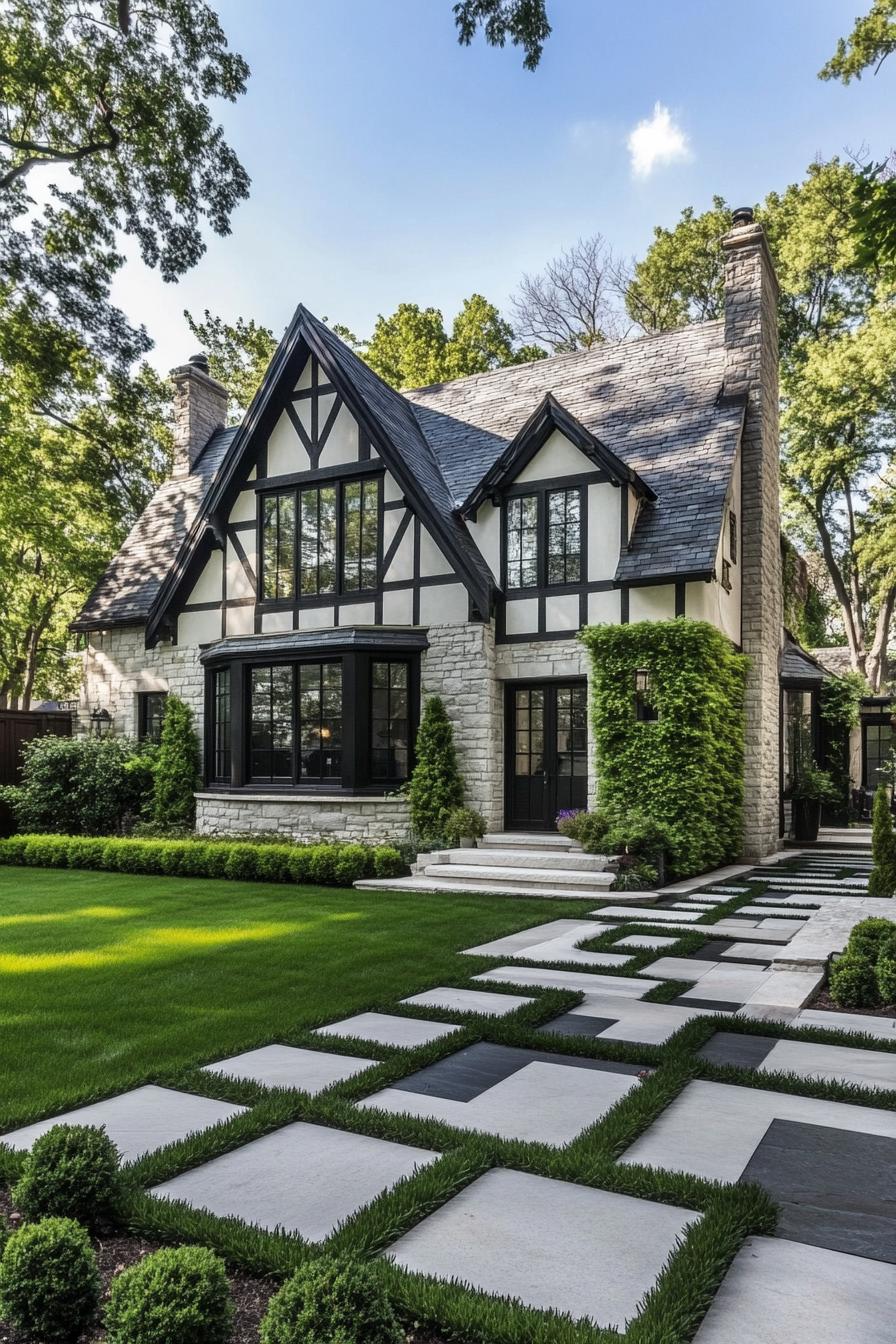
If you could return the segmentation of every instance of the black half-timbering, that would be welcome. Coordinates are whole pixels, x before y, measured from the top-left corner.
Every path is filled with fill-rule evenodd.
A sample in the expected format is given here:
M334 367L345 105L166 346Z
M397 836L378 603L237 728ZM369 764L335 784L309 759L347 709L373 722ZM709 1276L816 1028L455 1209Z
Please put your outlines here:
M381 629L347 629L224 640L204 651L206 786L223 790L242 789L259 791L383 793L405 782L413 767L413 747L419 715L421 653L428 643L421 629Z

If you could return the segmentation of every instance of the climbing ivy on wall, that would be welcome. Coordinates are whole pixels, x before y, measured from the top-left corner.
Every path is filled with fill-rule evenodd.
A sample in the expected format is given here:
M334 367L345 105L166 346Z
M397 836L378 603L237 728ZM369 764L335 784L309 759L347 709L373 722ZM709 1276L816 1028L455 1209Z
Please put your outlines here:
M724 635L708 623L679 618L669 621L586 627L579 637L591 654L592 676L591 703L600 809L622 814L635 808L645 812L673 832L668 863L677 878L699 873L739 856L742 850L744 777L744 691L748 659L736 653ZM635 675L640 669L649 673L649 689L641 698L651 717L639 717Z

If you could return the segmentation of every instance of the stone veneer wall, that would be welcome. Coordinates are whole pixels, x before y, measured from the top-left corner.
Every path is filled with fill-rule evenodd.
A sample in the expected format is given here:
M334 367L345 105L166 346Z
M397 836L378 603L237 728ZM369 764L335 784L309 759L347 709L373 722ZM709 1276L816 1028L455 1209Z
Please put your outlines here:
M144 626L133 626L92 633L83 655L84 671L79 702L79 718L82 731L88 731L90 714L97 708L108 710L112 717L114 730L118 735L137 736L137 695L142 692L163 691L179 695L191 708L200 738L203 719L204 671L199 661L198 646L159 644L153 649L146 649Z
M725 394L746 394L747 405L742 444L742 646L750 661L746 686L745 822L744 850L747 857L760 857L779 847L779 656L783 623L780 535L778 399L777 283L762 227L751 223L732 229L722 240L725 257L725 332L726 354Z
M409 835L409 817L407 800L402 797L303 797L273 794L263 795L244 793L228 794L200 792L196 796L197 812L196 829L200 834L213 835L258 832L275 832L287 838L303 841L332 840L389 843L406 840Z

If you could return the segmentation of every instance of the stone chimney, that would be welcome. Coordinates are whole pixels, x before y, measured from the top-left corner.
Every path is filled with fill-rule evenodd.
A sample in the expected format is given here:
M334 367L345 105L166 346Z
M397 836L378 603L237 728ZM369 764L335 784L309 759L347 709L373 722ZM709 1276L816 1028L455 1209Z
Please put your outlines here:
M208 360L206 354L198 354L191 357L187 363L172 370L170 375L174 388L174 452L173 477L184 477L189 474L197 458L213 433L225 425L227 416L227 392L223 385L210 376Z
M721 239L725 261L724 317L726 354L724 394L746 398L741 467L741 515L742 647L750 659L746 695L745 854L755 859L779 847L779 693L778 666L783 622L780 532L777 282L763 228L754 221L752 208L734 210L732 229Z

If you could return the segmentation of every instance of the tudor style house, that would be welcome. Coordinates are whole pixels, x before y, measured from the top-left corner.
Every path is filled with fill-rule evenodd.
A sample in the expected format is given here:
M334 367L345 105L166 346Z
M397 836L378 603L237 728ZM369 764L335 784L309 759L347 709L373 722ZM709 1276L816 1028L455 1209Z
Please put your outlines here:
M226 396L201 355L175 370L176 464L89 598L74 627L85 639L82 717L110 715L118 731L146 736L157 731L165 694L174 691L190 703L204 732L204 785L197 799L198 828L206 833L274 829L291 835L391 839L407 834L407 805L398 788L409 775L422 700L438 692L452 719L469 800L493 829L550 830L559 808L585 805L595 791L587 727L587 659L575 636L583 624L690 617L712 622L751 657L747 701L746 851L757 856L777 846L779 831L779 668L781 609L778 492L776 284L762 229L742 210L725 239L725 316L668 333L555 357L403 393L386 386L331 330L300 306L241 425L226 429Z

